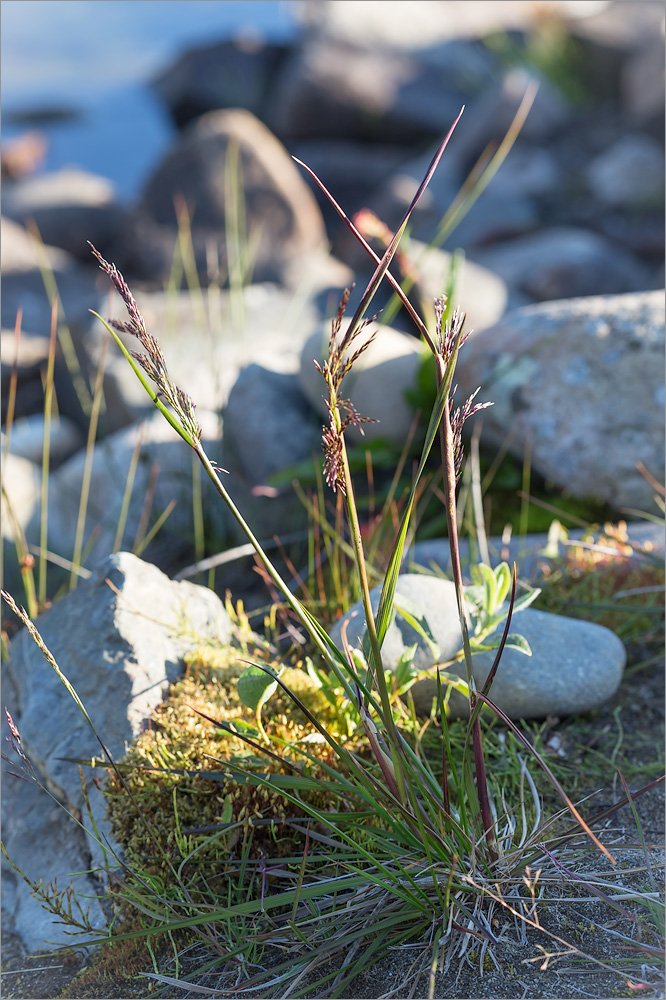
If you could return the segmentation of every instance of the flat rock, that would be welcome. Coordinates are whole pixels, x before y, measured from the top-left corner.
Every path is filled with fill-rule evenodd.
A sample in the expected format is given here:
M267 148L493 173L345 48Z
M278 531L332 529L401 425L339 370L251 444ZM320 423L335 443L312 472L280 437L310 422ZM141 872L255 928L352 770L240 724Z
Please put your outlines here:
M124 551L101 562L90 577L35 620L36 627L85 706L104 743L115 758L122 756L126 744L141 732L144 722L180 673L184 654L202 641L228 642L232 626L221 601L212 591L186 582L174 583L153 566ZM68 809L88 822L77 766L63 759L101 757L100 746L70 694L25 629L12 642L7 668L12 702L9 708L22 736L23 747L43 783ZM6 775L2 783L4 824L3 837L9 856L33 879L59 877L59 887L63 889L71 872L85 871L101 861L101 851L91 842L86 846L82 833L57 805L30 785L24 799L24 784ZM69 940L63 928L46 915L23 882L10 871L5 877L12 888L13 927L30 950L42 947L45 939L62 943ZM103 798L96 791L90 770L84 768L93 814L103 834L108 834ZM104 919L94 904L99 886L92 877L83 879L82 891L91 891L92 919L99 926Z
M3 213L18 222L33 220L45 244L61 248L79 258L90 261L88 239L96 246L104 246L119 233L125 221L125 212L116 203L114 185L106 178L71 166L60 170L28 177L8 185L3 195Z
M624 646L614 633L604 627L528 608L513 618L511 632L524 635L532 650L532 657L512 649L505 649L490 695L499 708L512 719L535 718L584 712L599 706L614 694L620 683L626 659ZM395 603L399 609L401 597L409 603L408 611L417 608L427 623L438 648L438 655L416 630L397 612L384 641L382 652L385 670L395 670L400 656L411 644L418 646L413 663L421 671L453 657L462 647L454 584L437 577L415 574L402 574L398 580ZM360 601L330 630L332 639L340 645L343 625L347 624L347 639L352 647L360 647L365 629ZM417 681L412 689L416 710L428 715L437 692L436 678ZM483 687L495 657L494 651L473 654L473 670L477 687ZM452 714L464 717L468 712L466 700L454 691L450 703ZM459 676L465 677L464 663L457 662L447 669ZM371 593L373 609L376 613L381 590L378 586Z
M658 291L619 296L604 296L546 303L517 309L492 328L472 335L460 354L457 372L460 398L465 398L481 384L483 397L495 403L483 413L483 439L497 447L512 433L511 451L522 456L529 440L533 469L574 496L592 497L616 506L652 510L654 490L635 467L640 461L659 482L664 478L663 375L664 327L664 293Z
M342 397L350 399L362 417L368 417L378 422L363 424L363 434L351 425L346 433L355 441L385 440L400 445L404 443L414 419L414 412L407 401L406 392L415 387L424 348L416 339L391 328L373 322L365 328L354 343L354 351L376 331L376 338L355 363L342 384ZM323 398L326 388L322 375L314 365L315 358L320 363L327 357L330 328L330 323L310 336L303 349L299 379L302 392L326 423L328 412ZM348 321L343 321L341 333L348 327Z

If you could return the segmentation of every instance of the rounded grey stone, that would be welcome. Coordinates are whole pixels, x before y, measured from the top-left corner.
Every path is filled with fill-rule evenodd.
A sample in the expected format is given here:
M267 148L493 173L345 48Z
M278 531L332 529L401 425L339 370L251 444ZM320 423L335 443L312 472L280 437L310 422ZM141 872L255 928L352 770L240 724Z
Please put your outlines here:
M536 718L585 712L601 705L615 693L621 681L626 659L624 645L611 630L595 624L528 608L515 617L510 632L524 636L532 651L531 657L511 648L505 649L489 697L511 719ZM463 647L453 582L422 574L402 574L398 581L395 603L399 610L401 597L418 608L439 648L437 653L397 610L382 647L384 669L395 670L400 657L407 647L417 644L414 665L421 671L450 659ZM330 630L331 638L340 645L343 626L351 647L359 648L366 630L360 601ZM429 714L438 689L435 677L419 681L411 688L416 710L421 714ZM494 650L476 653L472 658L474 677L478 689L483 687L496 655ZM454 691L449 705L453 715L465 716L468 712L466 699ZM464 678L464 662L458 661L446 669ZM371 592L373 611L379 606L380 587ZM503 623L496 632L501 635Z

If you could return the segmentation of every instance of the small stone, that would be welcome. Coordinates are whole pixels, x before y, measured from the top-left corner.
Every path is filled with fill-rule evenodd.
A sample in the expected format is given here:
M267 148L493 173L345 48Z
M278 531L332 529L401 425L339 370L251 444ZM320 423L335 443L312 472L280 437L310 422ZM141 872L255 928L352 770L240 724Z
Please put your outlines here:
M606 151L591 162L587 170L588 183L593 194L606 204L616 207L630 209L653 207L664 204L664 160L663 145L648 135L624 135Z
M14 517L21 530L25 531L34 512L40 507L41 470L38 464L28 458L10 452L3 457L2 472L2 511L1 522L2 538L11 539L15 538Z
M11 453L41 465L43 454L43 446L45 434L45 422L43 414L38 413L16 419L11 426L10 447ZM51 468L55 468L80 448L84 443L85 439L80 429L74 422L63 416L54 416L49 424L49 460Z
M90 264L89 240L97 246L104 246L117 236L125 222L125 212L116 204L114 186L107 178L73 167L29 177L11 184L3 196L3 213L17 221L34 220L44 244L61 248Z

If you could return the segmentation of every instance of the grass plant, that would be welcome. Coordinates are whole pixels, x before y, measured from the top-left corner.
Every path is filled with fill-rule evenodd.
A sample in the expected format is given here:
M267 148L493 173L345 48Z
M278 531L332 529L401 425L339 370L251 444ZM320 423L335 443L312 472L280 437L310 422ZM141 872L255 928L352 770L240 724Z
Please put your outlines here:
M427 975L429 997L435 997L438 972L470 965L499 968L526 927L547 935L556 950L570 945L539 916L557 901L594 898L642 926L641 956L631 963L631 984L648 992L656 981L658 896L653 882L642 892L612 874L618 860L595 832L596 826L623 805L633 806L643 789L624 788L611 809L588 815L571 799L536 732L531 739L492 703L492 687L516 608L516 572L479 565L475 581L481 634L495 628L505 596L510 604L493 669L482 691L476 688L471 659L478 632L471 631L459 549L458 486L463 469L462 424L481 407L473 396L456 409L453 403L455 366L465 340L464 313L440 298L429 318L422 315L389 270L401 238L458 121L437 150L418 192L380 259L331 197L332 202L376 266L350 322L345 321L346 293L333 320L328 357L320 366L330 419L323 431L323 482L310 502L313 524L320 531L338 606L347 587L338 549L325 541L344 532L368 634L363 658L333 643L312 604L296 595L229 495L222 472L205 453L193 400L172 381L160 343L147 325L123 276L93 248L94 255L122 298L129 318L124 321L101 319L157 409L185 442L246 537L262 570L308 642L300 662L286 663L275 644L257 639L239 614L240 644L232 650L202 651L125 763L108 760L110 809L128 856L109 859L110 901L115 913L108 931L95 936L121 942L169 940L176 963L173 976L155 968L151 978L166 987L224 996L342 996L356 977L400 947L415 947L414 975ZM435 359L435 395L421 453L405 498L390 495L391 544L383 565L381 599L374 613L370 597L376 553L361 523L345 431L366 421L345 396L344 379L369 343L363 336L372 299L384 279L389 282ZM445 669L437 671L438 698L430 719L419 719L392 684L382 659L382 644L394 616L399 569L423 492L429 456L440 445L441 484L459 616L470 718L457 723L447 718L446 693L452 681ZM81 914L68 911L68 892L34 887L58 914L94 937ZM179 964L193 940L207 955L184 979ZM329 606L322 570L312 549L312 589ZM470 464L471 503L479 508L481 473ZM627 962L616 967L591 954L588 959L627 981ZM8 597L10 606L44 647L27 614ZM645 874L652 879L655 864L641 834ZM561 805L544 814L543 785ZM325 487L333 494L334 523L327 522ZM13 728L14 749L27 767L17 728ZM129 351L119 334L135 337L140 350ZM50 666L62 673L46 648Z

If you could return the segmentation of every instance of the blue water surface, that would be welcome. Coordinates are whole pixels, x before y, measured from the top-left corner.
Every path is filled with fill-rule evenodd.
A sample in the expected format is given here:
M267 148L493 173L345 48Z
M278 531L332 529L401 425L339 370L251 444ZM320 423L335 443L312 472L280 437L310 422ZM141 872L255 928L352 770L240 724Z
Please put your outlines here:
M27 125L11 124L12 114L49 107L67 109L78 113L70 119L38 125L50 144L45 170L74 164L113 179L122 198L132 199L173 137L173 129L165 111L149 90L148 80L189 47L209 43L248 33L274 41L294 38L298 31L293 4L278 0L3 0L1 7L1 70L4 140L26 130Z

